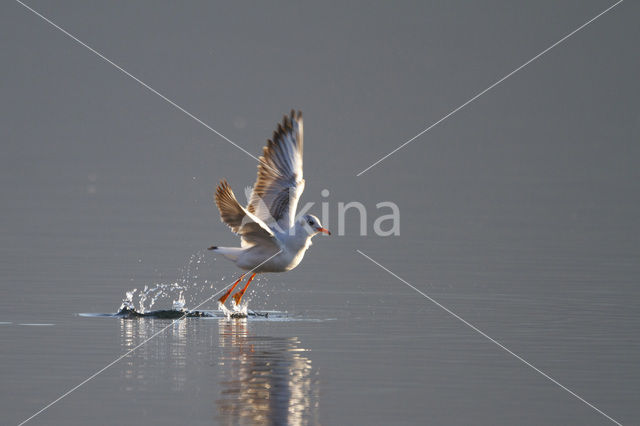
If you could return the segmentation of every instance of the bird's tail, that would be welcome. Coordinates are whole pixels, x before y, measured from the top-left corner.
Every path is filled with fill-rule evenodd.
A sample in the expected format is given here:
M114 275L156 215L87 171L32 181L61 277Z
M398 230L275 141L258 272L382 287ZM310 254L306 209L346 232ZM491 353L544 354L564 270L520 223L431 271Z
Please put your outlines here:
M239 255L244 251L244 248L238 247L222 247L212 246L207 249L216 253L220 253L226 258L233 261L237 260Z

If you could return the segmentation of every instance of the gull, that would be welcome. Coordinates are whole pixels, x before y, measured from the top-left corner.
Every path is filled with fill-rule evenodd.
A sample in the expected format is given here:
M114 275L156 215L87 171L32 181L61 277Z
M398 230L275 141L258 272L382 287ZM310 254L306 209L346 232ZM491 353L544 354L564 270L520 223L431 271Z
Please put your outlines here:
M257 273L290 271L299 265L311 243L311 238L320 233L331 235L330 231L322 227L318 218L310 213L296 218L297 204L306 184L303 178L303 121L301 112L292 110L290 115L286 115L263 149L263 154L259 159L257 179L254 185L246 208L240 205L227 181L223 179L216 188L215 201L220 213L221 221L230 227L241 239L241 247L223 247L213 246L208 249L234 262L240 268L252 273L243 288L232 296L238 306L246 290ZM248 272L246 272L218 299L222 305Z

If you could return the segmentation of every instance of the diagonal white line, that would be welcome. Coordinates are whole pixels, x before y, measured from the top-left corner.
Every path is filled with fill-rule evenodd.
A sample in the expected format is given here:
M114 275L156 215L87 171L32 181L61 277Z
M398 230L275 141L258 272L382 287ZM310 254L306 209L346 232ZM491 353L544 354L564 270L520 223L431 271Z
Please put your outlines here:
M173 325L186 318L186 313L179 318L174 320L168 325L152 335L136 346L114 360L88 377L77 385L73 387L63 394L23 421L17 426L22 426L60 401L94 378L138 349L157 336L165 331ZM232 282L194 307L192 310L195 310L221 293L234 283ZM264 261L246 273L250 273L282 252L282 249L275 254Z
M434 299L411 284L360 250L355 250L360 254L367 259L426 298L440 308L502 349L523 363L573 396L617 425L622 426L621 423L616 420L570 389L565 386L549 375L535 366L525 359L511 350L507 347L484 332L477 327Z
M259 158L255 156L203 121L199 118L158 91L114 62L92 47L82 41L75 36L20 0L15 1L57 29L73 40L93 53L144 87L164 100L171 105L211 131L254 159L260 162Z
M360 176L372 168L409 144L427 132L477 99L507 79L563 42L602 16L624 1L620 0L609 7L588 21L560 39L524 63L477 94L417 134L360 172L356 176Z

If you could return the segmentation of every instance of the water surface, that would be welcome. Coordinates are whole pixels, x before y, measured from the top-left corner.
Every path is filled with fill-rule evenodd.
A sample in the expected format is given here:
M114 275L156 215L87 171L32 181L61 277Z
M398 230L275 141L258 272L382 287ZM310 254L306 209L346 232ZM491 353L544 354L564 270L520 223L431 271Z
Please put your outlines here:
M471 3L253 6L249 11L236 4L191 3L187 5L55 3L32 0L30 4L257 156L278 119L293 106L305 112L305 201L317 202L310 212L320 214L322 201L329 203L329 229L337 229L337 202L360 201L368 208L367 236L361 236L357 213L346 215L345 236L317 237L302 264L292 272L257 279L247 299L252 310L283 312L290 320L187 318L183 320L88 317L78 313L116 313L127 291L148 292L154 309L169 309L182 290L188 310L234 281L238 272L231 263L211 257L207 246L237 244L236 239L219 220L212 199L215 183L226 177L238 194L255 179L255 161L15 3L0 5L2 155L0 161L0 424L17 424L123 355L127 355L31 421L30 425L159 424L610 424L606 418L357 253L359 249L619 421L631 425L640 417L640 291L640 144L637 4L626 2L362 176L355 174L605 8L602 2ZM371 234L378 201L393 200L401 210L401 236L382 238ZM216 310L215 298L197 309Z

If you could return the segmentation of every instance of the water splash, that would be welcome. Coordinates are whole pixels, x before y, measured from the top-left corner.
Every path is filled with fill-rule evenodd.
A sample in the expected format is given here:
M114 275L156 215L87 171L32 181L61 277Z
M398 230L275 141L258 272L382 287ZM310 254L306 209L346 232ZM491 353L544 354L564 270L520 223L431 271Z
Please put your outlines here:
M232 310L230 310L222 303L218 302L218 307L221 312L229 319L234 318L247 318L248 314L248 303L246 302L239 304L241 305L232 304L233 306Z
M180 268L178 280L167 282L157 282L150 285L146 285L141 290L135 289L126 292L121 305L120 310L125 309L131 310L141 313L150 312L156 305L170 306L175 310L184 310L188 304L195 305L201 302L202 298L202 293L214 289L216 282L205 279L200 280L200 267L203 266L208 258L206 253L202 252L198 252L191 255L184 266Z
M198 251L190 256L185 263L179 270L178 279L167 282L157 282L146 285L141 289L135 288L126 292L119 310L132 311L142 314L158 310L171 309L175 311L186 311L190 308L197 309L208 298L218 290L223 288L229 284L230 277L223 275L217 280L201 279L201 267L205 268L204 275L210 275L207 262L217 260L211 257L210 253L203 251ZM268 299L269 294L261 290L267 281L265 277L259 275L253 282L252 286L247 293L244 299L244 303L231 309L219 305L219 309L229 318L235 318L246 317L248 308L247 303L255 294L259 294L261 300L265 295Z
M182 290L180 292L178 300L174 300L172 303L172 309L178 311L184 311L185 309L185 301Z

